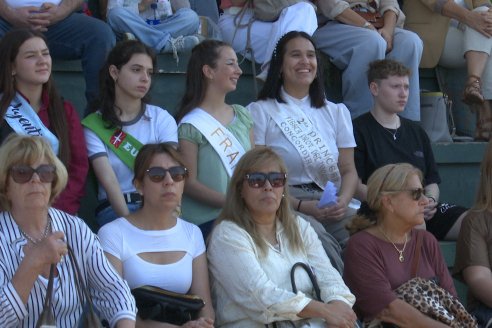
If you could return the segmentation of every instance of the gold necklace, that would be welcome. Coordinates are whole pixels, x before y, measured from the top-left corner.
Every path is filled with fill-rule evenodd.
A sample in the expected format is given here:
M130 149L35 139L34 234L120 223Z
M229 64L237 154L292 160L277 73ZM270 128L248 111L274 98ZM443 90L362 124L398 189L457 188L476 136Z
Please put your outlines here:
M397 251L399 254L399 258L398 258L400 262L404 262L404 258L403 253L405 249L407 244L408 238L407 234L405 232L405 241L402 249L400 250L389 238L385 233L381 227L382 226L378 226L378 227L380 231L383 235L393 246Z

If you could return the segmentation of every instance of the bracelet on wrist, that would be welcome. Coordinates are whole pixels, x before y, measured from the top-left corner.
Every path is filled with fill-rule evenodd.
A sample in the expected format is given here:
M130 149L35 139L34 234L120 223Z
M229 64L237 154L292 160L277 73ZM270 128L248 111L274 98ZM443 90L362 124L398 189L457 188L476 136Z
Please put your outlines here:
M362 25L363 28L372 29L371 26L372 28L372 24L367 21Z
M299 200L296 210L297 211L298 211L299 213L300 209L302 203L302 200Z

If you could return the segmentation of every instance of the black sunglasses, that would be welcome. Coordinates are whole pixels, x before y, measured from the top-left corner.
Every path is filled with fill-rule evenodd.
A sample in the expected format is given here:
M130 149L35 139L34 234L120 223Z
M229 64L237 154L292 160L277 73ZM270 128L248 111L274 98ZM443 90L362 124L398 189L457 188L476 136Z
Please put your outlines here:
M158 183L164 180L168 171L174 182L178 182L182 181L186 178L188 173L186 168L182 166L175 166L167 169L160 167L152 167L146 170L146 172L149 177L151 181Z
M276 172L264 173L258 172L254 172L245 175L245 180L247 180L249 186L253 188L262 188L265 184L267 180L269 181L271 186L274 188L284 187L286 181L287 175L286 173Z
M54 181L56 177L56 169L54 165L47 164L42 164L35 169L27 165L17 165L13 166L10 170L10 174L13 179L17 183L22 184L30 181L36 172L39 177L40 181L44 183L50 183Z
M424 189L422 188L416 188L414 189L410 189L392 190L387 190L387 192L408 192L413 200L416 201L420 200L421 198L424 194Z

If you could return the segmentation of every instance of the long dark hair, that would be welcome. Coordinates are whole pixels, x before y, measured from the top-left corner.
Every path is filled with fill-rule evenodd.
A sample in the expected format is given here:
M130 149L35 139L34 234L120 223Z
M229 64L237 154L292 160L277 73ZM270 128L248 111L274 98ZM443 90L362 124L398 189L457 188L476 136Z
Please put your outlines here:
M176 121L178 122L189 112L203 102L207 89L207 85L205 77L202 70L204 65L207 65L213 68L217 66L217 61L220 55L220 48L225 47L230 47L230 45L224 42L215 40L206 40L193 48L188 64L186 78L185 93L181 100L178 113L176 115Z
M94 109L98 109L101 111L103 120L107 123L109 129L116 126L120 127L122 124L115 109L115 82L110 73L110 66L113 65L119 70L124 65L130 61L133 55L138 54L147 54L151 59L154 72L156 71L157 63L156 55L152 49L141 42L137 40L130 40L117 43L116 45L109 54L105 64L100 72L100 97ZM142 99L143 104L149 102L149 92Z
M20 47L28 40L36 37L42 39L47 46L48 43L44 35L40 32L30 29L23 28L19 29L14 29L6 33L0 41L0 79L0 91L2 94L0 101L0 113L2 118L5 116L7 109L16 93L15 82L12 74L15 60L19 52ZM70 159L70 154L69 135L67 119L64 107L63 101L56 89L51 74L48 81L43 84L43 94L47 94L49 98L48 111L50 130L57 136L60 145L58 157L67 167Z
M277 43L271 58L270 65L267 78L263 86L258 95L258 100L276 99L280 103L285 103L280 94L281 88L283 84L282 68L288 42L296 38L304 38L311 42L315 50L316 48L313 40L307 33L300 31L290 31L281 37ZM322 73L323 69L319 57L318 51L316 49L317 71L316 77L311 84L309 89L309 93L311 100L311 107L320 108L324 106L326 101L325 92L323 81L324 81Z

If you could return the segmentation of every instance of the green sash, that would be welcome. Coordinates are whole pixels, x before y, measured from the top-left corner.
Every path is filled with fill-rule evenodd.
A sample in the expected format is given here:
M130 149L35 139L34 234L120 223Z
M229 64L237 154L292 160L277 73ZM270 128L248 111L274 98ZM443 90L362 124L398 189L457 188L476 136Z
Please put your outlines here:
M106 127L104 122L100 113L96 112L89 115L82 120L82 125L90 129L117 155L120 160L133 170L135 158L143 145L139 141L129 134L124 132L119 128L114 128L110 129Z

